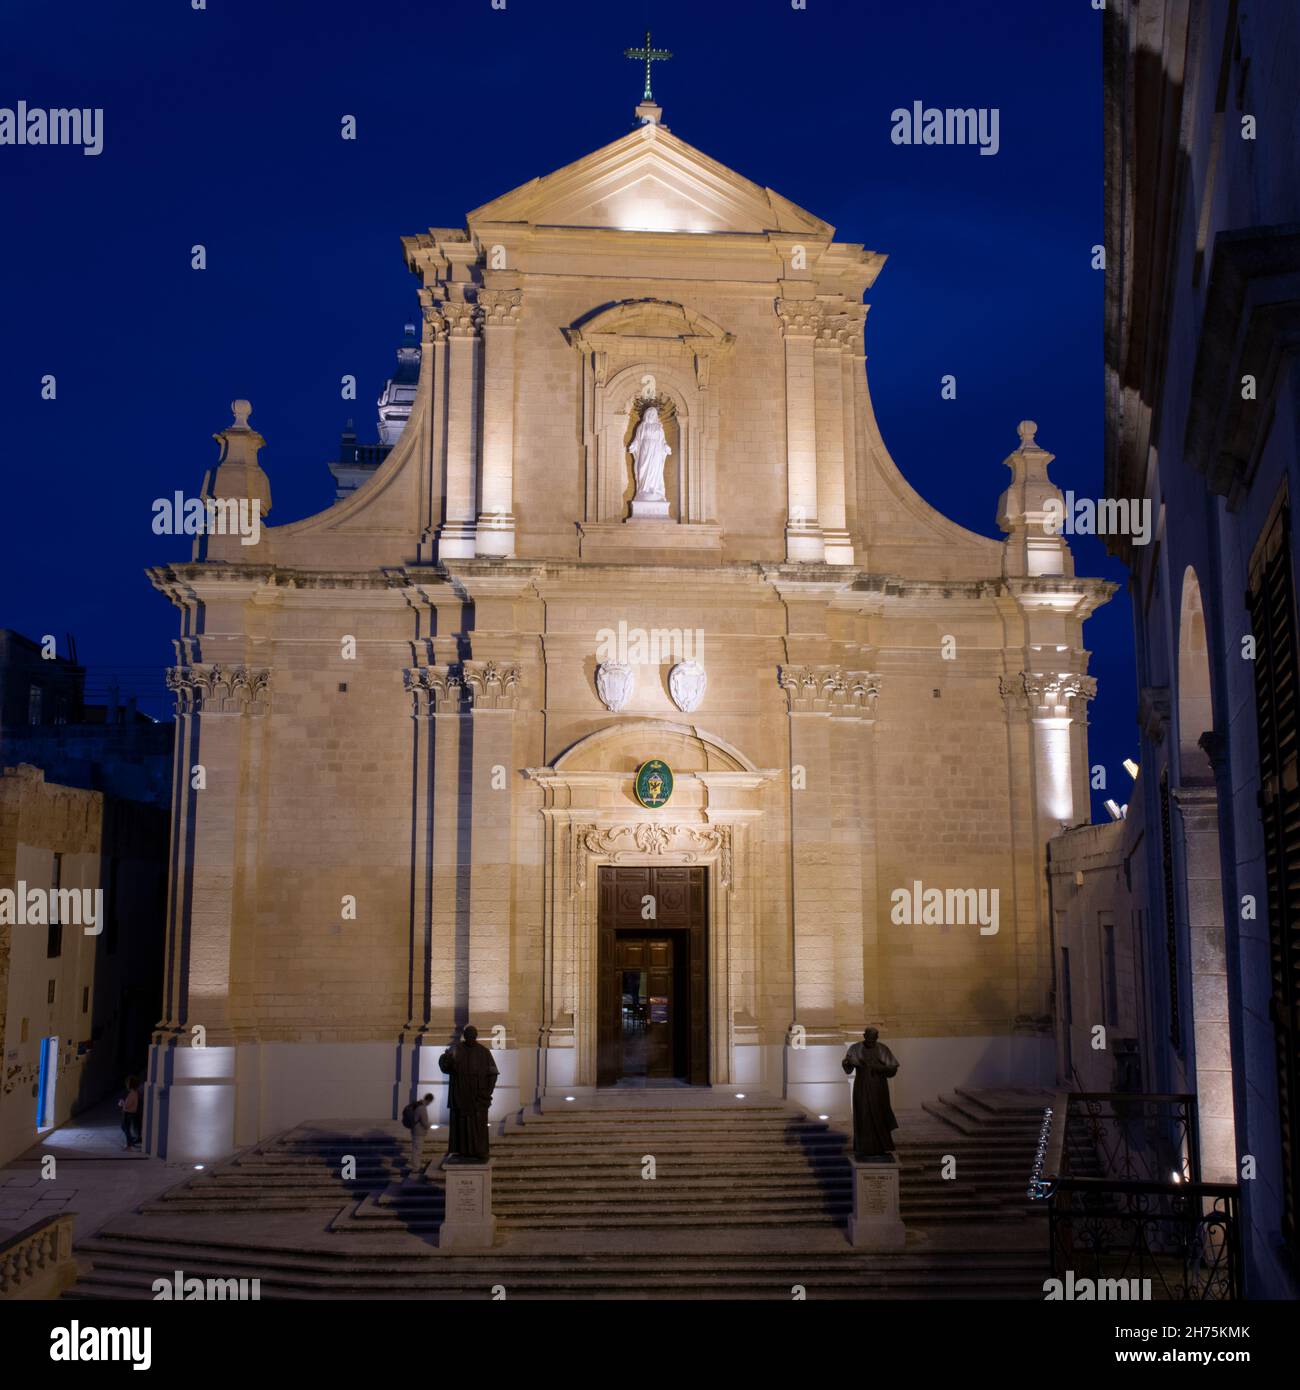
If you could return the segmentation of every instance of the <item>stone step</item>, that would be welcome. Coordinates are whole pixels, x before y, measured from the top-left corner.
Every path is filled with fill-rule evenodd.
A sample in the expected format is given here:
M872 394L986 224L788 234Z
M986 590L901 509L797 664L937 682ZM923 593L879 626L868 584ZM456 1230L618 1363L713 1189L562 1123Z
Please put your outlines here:
M737 1253L741 1245L839 1241L852 1199L848 1133L779 1102L725 1102L703 1106L627 1103L526 1111L493 1127L494 1207L500 1229L519 1242L604 1245L629 1252L600 1258L515 1256L507 1249L453 1261L410 1240L438 1228L446 1199L443 1174L426 1183L405 1178L410 1135L392 1122L319 1121L276 1136L140 1206L140 1215L76 1248L98 1266L79 1281L73 1295L94 1298L139 1297L152 1280L182 1268L188 1276L260 1278L264 1297L483 1297L493 1282L508 1282L512 1296L547 1298L788 1297L791 1283L847 1297L989 1297L992 1287L1040 1298L1046 1262L1036 1252L983 1250L867 1257L850 1250L757 1256ZM899 1151L903 1219L964 1242L976 1222L1023 1244L1043 1212L1024 1197L1038 1129L1034 1096L956 1092L924 1107L929 1117ZM212 1240L225 1215L244 1219L238 1230L290 1231L296 1213L309 1249L263 1249L260 1240ZM954 1154L960 1180L943 1180L939 1163ZM434 1130L424 1152L436 1161L446 1136ZM650 1239L680 1247L661 1257L641 1248ZM657 1159L655 1181L640 1177L645 1154ZM354 1177L341 1177L344 1156L355 1161Z
M508 1173L494 1171L494 1192L501 1194L593 1192L632 1193L643 1191L684 1190L703 1196L714 1194L731 1200L737 1197L789 1192L808 1193L848 1190L852 1182L848 1168L822 1173L727 1175L667 1167L653 1180L641 1178L639 1166L635 1169ZM296 1195L337 1199L390 1187L397 1179L395 1174L374 1184L325 1179L210 1183L177 1189L151 1200L160 1204L185 1200L218 1202L241 1196L264 1196L271 1199ZM937 1172L901 1171L900 1188L904 1194L961 1191L1017 1192L1026 1185L1019 1176L1005 1180L969 1169L959 1178L945 1179Z
M807 1297L840 1300L986 1299L990 1297L1040 1299L1046 1274L1028 1270L1004 1277L991 1286L987 1275L944 1270L917 1273L809 1275L798 1269L766 1275L707 1271L696 1275L649 1275L641 1267L618 1274L589 1277L574 1275L512 1280L505 1285L512 1300L570 1300L584 1298L607 1300L790 1300L794 1285L802 1286ZM258 1275L261 1299L373 1299L377 1300L426 1299L484 1300L494 1297L487 1275L471 1282L421 1273L385 1280L371 1279L359 1284L352 1280L305 1276L286 1281ZM146 1273L108 1271L87 1276L65 1297L74 1300L137 1300L152 1296L152 1278ZM186 1275L223 1278L236 1276L195 1270Z
M968 1087L956 1086L953 1093L982 1110L992 1114L1008 1114L1031 1115L1041 1119L1044 1109L1050 1106L1055 1108L1055 1094L1049 1091L1015 1094L1009 1092L993 1090L979 1090Z
M462 1273L477 1271L487 1261L502 1268L538 1271L569 1269L615 1270L643 1260L671 1261L684 1267L715 1268L766 1267L791 1263L811 1270L840 1268L845 1264L871 1268L881 1260L896 1268L926 1268L947 1262L958 1268L1038 1267L1046 1263L1046 1253L1012 1249L904 1251L882 1256L855 1251L846 1246L834 1249L758 1250L647 1250L635 1243L616 1250L515 1252L505 1246L483 1254L439 1255L434 1268ZM78 1251L93 1259L116 1255L150 1262L150 1267L198 1261L228 1265L242 1259L256 1262L262 1269L318 1270L323 1260L343 1275L362 1275L371 1270L418 1270L429 1265L428 1252L407 1247L372 1251L326 1244L327 1237L308 1249L249 1244L248 1240L174 1232L167 1235L149 1235L138 1226L102 1233L78 1243ZM250 1266L243 1273L254 1276L258 1269Z

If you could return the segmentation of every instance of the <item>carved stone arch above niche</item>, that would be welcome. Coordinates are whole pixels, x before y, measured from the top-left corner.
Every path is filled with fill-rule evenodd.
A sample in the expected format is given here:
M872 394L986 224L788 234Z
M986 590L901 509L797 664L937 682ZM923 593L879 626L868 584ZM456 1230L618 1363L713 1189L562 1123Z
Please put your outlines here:
M721 552L721 533L716 514L718 414L716 387L718 369L735 343L732 335L704 315L674 302L646 298L604 306L565 331L578 356L583 402L581 460L584 476L584 515L579 519L583 558L623 558L629 550L684 551L692 558L715 560ZM664 473L670 513L665 520L632 518L633 469L629 446L646 404L652 399L658 405L672 453Z

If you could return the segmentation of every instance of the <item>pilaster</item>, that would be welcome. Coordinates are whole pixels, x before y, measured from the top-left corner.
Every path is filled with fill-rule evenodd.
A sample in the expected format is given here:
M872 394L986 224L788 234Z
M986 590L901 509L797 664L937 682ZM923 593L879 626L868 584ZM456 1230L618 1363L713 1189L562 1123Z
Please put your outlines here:
M840 321L836 318L824 317L814 347L815 437L817 461L817 496L818 514L822 529L825 563L853 564L853 548L847 527L845 474L845 422L844 417L842 351L839 335Z
M785 378L788 506L786 529L786 556L788 561L822 562L826 556L818 515L818 480L814 348L821 321L820 308L814 300L779 299L776 305L785 347Z
M474 849L470 879L469 984L468 995L469 1019L486 1032L495 1024L509 1024L511 963L510 938L513 893L512 814L514 787L514 715L518 701L519 666L470 660L463 663L460 674L470 708L472 761L470 798L473 809Z
M450 300L440 306L449 337L448 400L446 431L446 484L444 518L439 535L438 553L440 560L474 557L477 531L475 513L476 485L475 469L478 441L477 403L480 371L479 346L481 312L475 304L464 300Z
M236 950L235 927L240 900L252 889L247 877L255 872L258 803L255 780L243 766L245 746L255 743L249 725L269 710L270 670L212 663L170 668L166 684L176 697L177 794L173 822L170 953L167 1025L181 1029L203 1024L208 1045L232 1040L238 1020L233 988Z
M522 309L522 290L495 288L479 291L477 303L482 313L484 401L483 410L483 462L481 508L478 516L476 554L512 557L515 552L515 518L513 514L513 471L516 330Z

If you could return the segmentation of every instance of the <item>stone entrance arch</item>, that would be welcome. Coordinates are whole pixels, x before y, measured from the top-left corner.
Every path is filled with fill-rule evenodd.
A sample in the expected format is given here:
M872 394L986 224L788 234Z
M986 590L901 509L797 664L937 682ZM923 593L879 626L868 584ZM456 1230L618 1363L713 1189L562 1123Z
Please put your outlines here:
M542 791L544 820L543 1021L537 1084L541 1093L595 1089L597 1073L598 878L602 865L701 865L709 876L707 897L709 1077L713 1085L730 1084L745 1067L736 1050L757 1044L741 1021L757 1017L760 960L757 937L761 852L765 833L767 789L779 778L779 769L760 769L732 744L693 725L653 719L632 719L610 725L579 740L546 767L525 770ZM652 756L666 761L676 781L669 805L652 811L640 806L632 792L636 768Z

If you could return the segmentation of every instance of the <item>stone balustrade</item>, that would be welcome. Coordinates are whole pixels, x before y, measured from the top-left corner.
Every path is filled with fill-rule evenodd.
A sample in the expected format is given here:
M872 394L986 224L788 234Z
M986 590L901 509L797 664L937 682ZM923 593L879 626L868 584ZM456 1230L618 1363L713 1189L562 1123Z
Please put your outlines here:
M36 1300L56 1298L76 1281L77 1268L73 1252L73 1213L64 1213L40 1221L18 1232L0 1243L0 1300Z

